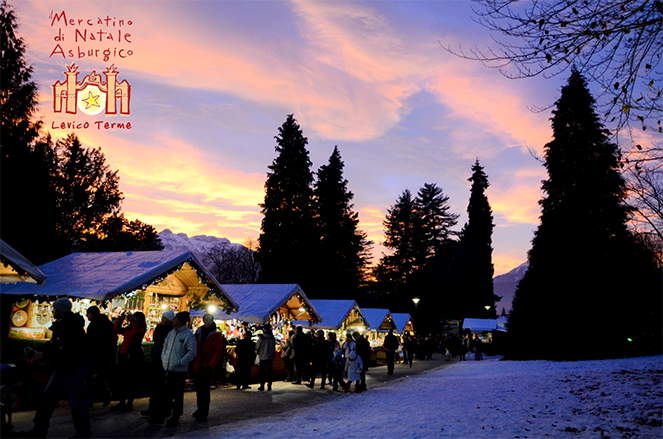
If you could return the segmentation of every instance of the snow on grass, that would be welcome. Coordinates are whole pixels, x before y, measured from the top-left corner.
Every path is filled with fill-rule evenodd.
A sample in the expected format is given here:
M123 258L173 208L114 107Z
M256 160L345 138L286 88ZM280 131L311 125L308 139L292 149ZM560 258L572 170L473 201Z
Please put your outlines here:
M258 437L283 438L450 438L663 438L663 356L637 358L575 362L556 362L542 361L520 362L490 360L461 362L442 369L402 379L398 382L360 394L333 399L325 403L273 416L218 426L192 435L198 437L254 438Z

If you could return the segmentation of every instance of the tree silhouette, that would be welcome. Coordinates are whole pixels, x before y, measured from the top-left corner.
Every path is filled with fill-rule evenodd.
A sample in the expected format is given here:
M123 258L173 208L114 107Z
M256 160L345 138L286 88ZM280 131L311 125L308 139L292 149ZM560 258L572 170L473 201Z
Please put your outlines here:
M315 225L313 191L312 187L313 179L309 154L306 148L308 141L291 113L279 129L279 133L275 138L277 156L269 167L265 188L265 198L261 208L263 216L259 241L259 257L262 268L262 282L298 283L307 291L313 291L321 280L317 278L318 264L319 236Z
M489 186L488 178L478 160L472 167L472 176L467 180L471 182L470 197L467 209L468 219L461 232L460 247L460 272L462 281L459 293L463 294L465 303L463 307L467 317L478 316L495 317L495 300L492 281L494 270L492 262L492 233L494 228L492 211L485 192Z
M352 200L354 195L347 187L348 182L343 175L344 164L337 146L335 147L326 165L322 165L318 171L314 191L316 203L317 221L321 237L320 250L320 259L321 274L325 281L320 287L319 296L333 298L355 298L357 290L364 279L370 245L365 233L358 229L358 213L353 210Z
M618 355L660 349L661 333L661 280L653 257L627 229L628 209L625 203L625 183L619 171L619 149L609 139L594 110L594 101L581 74L574 70L563 89L552 116L553 140L545 146L545 163L549 178L543 182L544 197L540 202L542 208L541 223L536 232L528 255L529 269L517 287L509 327L513 342L513 356L520 358L567 358L574 359Z
M54 249L56 239L55 224L55 198L51 184L52 150L39 142L38 134L41 123L32 121L37 106L37 85L31 80L32 68L24 61L25 49L24 41L14 33L17 27L14 11L3 1L0 5L0 237L35 263L39 264L55 257L57 253Z

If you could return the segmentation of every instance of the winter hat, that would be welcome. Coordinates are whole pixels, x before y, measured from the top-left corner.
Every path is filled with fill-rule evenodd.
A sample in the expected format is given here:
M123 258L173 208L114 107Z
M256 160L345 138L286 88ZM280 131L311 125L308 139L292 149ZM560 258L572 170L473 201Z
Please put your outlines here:
M175 314L174 310L170 309L169 309L162 314L162 317L171 322L175 319Z
M72 308L72 304L70 300L66 298L60 298L55 301L54 301L52 305L53 309L63 313L66 312L70 312Z

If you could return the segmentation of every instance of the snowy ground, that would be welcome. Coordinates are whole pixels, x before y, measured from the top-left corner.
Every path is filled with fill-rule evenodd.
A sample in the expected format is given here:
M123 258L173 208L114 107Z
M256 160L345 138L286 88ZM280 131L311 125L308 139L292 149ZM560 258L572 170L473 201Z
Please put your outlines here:
M273 416L217 426L204 431L198 431L188 437L276 438L416 438L663 438L663 356L639 358L580 362L512 362L491 360L463 362L416 376L404 378L400 381L362 394L353 394L310 407Z

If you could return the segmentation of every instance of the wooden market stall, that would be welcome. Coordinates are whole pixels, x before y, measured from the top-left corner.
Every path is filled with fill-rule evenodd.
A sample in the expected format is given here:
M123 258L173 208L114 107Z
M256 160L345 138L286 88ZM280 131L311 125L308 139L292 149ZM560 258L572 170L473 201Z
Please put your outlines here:
M34 265L26 258L4 241L0 240L0 283L9 283L24 282L41 284L46 280L46 276L39 268Z
M408 331L412 335L414 335L414 328L412 322L411 317L409 313L393 313L391 314L395 327L394 332L398 334L403 334Z
M116 316L125 311L141 311L145 313L148 326L146 341L150 340L151 330L158 322L162 313L169 308L180 311L212 304L228 311L238 310L234 300L226 295L220 285L206 270L191 252L171 251L140 251L126 252L73 253L39 267L47 277L43 285L23 283L3 287L2 294L16 296L12 308L10 338L46 339L50 337L49 329L52 317L51 302L60 297L72 298L73 310L85 316L86 308L95 304L112 317Z
M235 367L234 340L241 337L241 333L245 328L260 326L268 323L272 326L274 335L277 341L277 352L281 350L280 344L287 336L288 332L293 326L293 321L302 320L316 324L321 319L311 302L298 284L221 284L223 291L239 305L239 312L225 313L219 310L214 315L218 325L228 339L228 359L231 366ZM285 373L285 366L278 352L273 362L273 370L276 376ZM257 366L252 374L257 377Z
M368 323L369 330L367 336L372 347L381 347L384 341L388 329L397 330L390 312L388 309L372 308L361 308L361 311Z
M344 339L347 330L355 332L365 333L368 329L368 323L355 300L327 300L313 299L311 302L321 317L321 322L312 325L312 329L321 329L336 332L338 341Z

